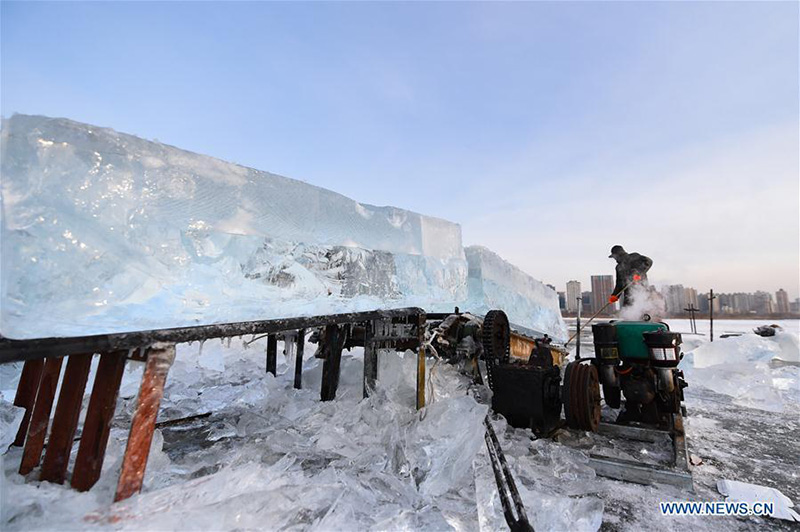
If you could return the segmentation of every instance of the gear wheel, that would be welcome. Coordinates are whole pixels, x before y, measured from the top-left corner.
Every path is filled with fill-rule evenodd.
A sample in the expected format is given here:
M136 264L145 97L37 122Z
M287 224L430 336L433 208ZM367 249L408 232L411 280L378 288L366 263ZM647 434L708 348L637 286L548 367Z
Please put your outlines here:
M496 364L508 362L510 354L510 328L507 316L502 310L490 310L484 318L481 335L483 350L483 354L486 364L488 382L490 389L494 390L493 381L493 370Z

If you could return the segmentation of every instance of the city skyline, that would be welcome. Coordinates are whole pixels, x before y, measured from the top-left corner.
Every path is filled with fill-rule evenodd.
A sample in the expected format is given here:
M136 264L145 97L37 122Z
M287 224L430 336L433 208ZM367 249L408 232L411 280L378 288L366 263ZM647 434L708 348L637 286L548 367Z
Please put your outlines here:
M786 290L781 288L773 292L758 290L751 292L728 292L714 291L714 298L710 304L716 313L732 315L800 314L800 297L790 299ZM591 291L582 291L581 281L571 280L566 283L566 290L556 290L559 297L559 305L563 312L574 313L577 309L577 302L572 300L580 298L582 302L582 311L597 312L606 304L610 290L609 284L610 275L592 275ZM709 310L709 292L699 292L694 287L675 284L658 286L648 283L663 299L666 315L675 315L686 314L691 307L702 313ZM613 312L615 305L606 311ZM555 288L550 283L548 287Z
M800 292L792 292L790 287L774 283L747 283L755 286L749 289L740 288L727 288L727 283L721 283L706 287L700 286L684 280L668 281L661 281L648 272L649 285L654 286L660 291L666 286L677 285L681 284L687 287L694 288L699 293L708 293L710 289L717 293L754 293L760 291L770 292L774 296L779 290L783 290L787 293L787 297L790 302L794 301L800 297ZM553 279L542 280L544 283L558 287L557 292L564 292L567 284L571 281L578 281L582 287L591 287L591 277L599 275L611 275L616 279L613 269L608 274L600 272L593 274L587 274L586 278L578 277L567 277L564 282L553 282ZM775 288L771 288L768 284L775 284Z

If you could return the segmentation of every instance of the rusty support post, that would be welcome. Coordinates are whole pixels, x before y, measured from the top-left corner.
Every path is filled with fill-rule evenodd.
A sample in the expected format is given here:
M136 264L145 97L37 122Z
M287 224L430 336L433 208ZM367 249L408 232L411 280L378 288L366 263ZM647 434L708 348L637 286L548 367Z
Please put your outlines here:
M26 409L13 444L15 446L22 446L24 443L38 390L44 364L44 360L41 359L37 360L29 360L25 362L23 368L18 385L13 405Z
M274 376L276 375L277 361L277 334L270 334L267 339L266 364L266 371L273 374Z
M65 479L67 468L80 413L85 389L92 361L92 353L87 354L69 355L65 370L58 401L55 412L41 471L40 480L63 484Z
M325 331L325 343L326 357L323 363L321 394L321 401L327 401L335 399L336 393L338 387L342 346L340 339L342 332L338 325L327 325Z
M425 323L426 319L424 315L419 317L418 332L419 343L417 359L417 375L416 384L417 388L416 399L416 406L417 410L424 408L426 400L425 397L426 373L426 365L424 341L425 341Z
M59 379L63 358L46 359L31 419L19 472L22 475L26 475L39 464L49 423L51 410Z
M296 343L297 341L296 347L294 383L294 389L302 389L302 370L304 353L305 335L305 329L301 329L297 331Z
M111 420L115 412L116 404L126 361L126 351L121 351L101 354L84 423L81 439L71 480L72 487L79 491L88 491L98 480L101 472L110 431Z
M377 379L378 369L377 349L373 340L375 327L374 322L365 322L364 362L363 387L363 398L367 398L375 389Z
M136 409L134 414L115 496L115 502L128 498L141 490L159 408L168 372L174 360L175 354L175 344L158 343L149 348L146 365L139 392Z

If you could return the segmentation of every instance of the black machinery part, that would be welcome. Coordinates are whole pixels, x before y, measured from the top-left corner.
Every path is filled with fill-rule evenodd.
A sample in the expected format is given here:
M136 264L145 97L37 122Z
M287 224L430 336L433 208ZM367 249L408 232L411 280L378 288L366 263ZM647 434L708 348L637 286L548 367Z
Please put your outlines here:
M596 367L591 364L586 364L576 361L569 364L565 371L564 386L562 391L566 422L570 428L595 432L599 429L601 411L600 402L600 390L598 373Z
M497 364L505 363L509 360L510 352L510 328L507 316L502 310L490 310L484 318L482 327L481 336L484 358L486 363L488 383L489 387L494 391L494 387L493 370Z
M488 417L484 419L486 430L484 435L502 507L506 522L511 532L533 532L533 528L530 524L513 476L506 460L499 441Z
M510 425L516 428L531 428L538 436L547 436L559 425L561 415L560 378L560 368L556 366L545 367L522 364L498 364L493 368L495 388L492 400L492 409L505 417Z
M605 384L602 385L603 393L603 397L606 404L610 407L616 409L620 408L621 404L621 387Z

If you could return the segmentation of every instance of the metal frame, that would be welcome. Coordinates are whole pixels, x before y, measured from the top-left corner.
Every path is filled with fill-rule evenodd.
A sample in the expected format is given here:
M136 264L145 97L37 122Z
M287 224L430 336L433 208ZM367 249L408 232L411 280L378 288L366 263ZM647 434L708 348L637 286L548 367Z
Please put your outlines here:
M124 500L141 490L153 435L168 373L175 356L175 344L246 335L267 335L266 372L276 374L278 337L283 337L287 358L294 356L294 388L301 389L304 349L307 330L321 330L319 356L324 359L320 396L323 401L334 400L338 387L342 349L357 346L365 346L364 398L374 390L377 373L377 352L381 349L418 349L416 408L425 406L425 362L424 339L426 316L424 309L408 308L142 331L76 337L17 340L0 337L0 364L25 361L14 403L27 411L13 445L24 446L19 473L28 476L39 465L47 438L47 446L39 479L59 483L65 483L69 460L93 355L101 354L71 480L72 487L80 491L88 491L99 479L126 360L144 361L145 365L114 501ZM50 420L64 357L67 362L52 424Z
M688 491L693 492L693 482L689 462L682 416L678 414L673 414L672 421L672 428L669 432L671 436L673 445L673 460L668 468L629 460L590 454L589 465L594 468L598 475L618 480L647 485L659 483L672 485ZM601 423L599 433L634 440L649 442L658 441L665 431L660 430Z

